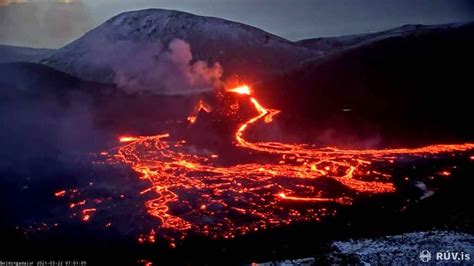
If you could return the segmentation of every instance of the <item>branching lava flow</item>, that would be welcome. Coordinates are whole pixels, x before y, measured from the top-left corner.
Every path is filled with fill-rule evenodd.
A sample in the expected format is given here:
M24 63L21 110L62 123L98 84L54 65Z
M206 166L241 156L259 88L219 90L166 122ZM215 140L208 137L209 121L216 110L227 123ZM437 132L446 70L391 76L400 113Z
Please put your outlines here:
M210 236L227 238L273 226L288 224L295 221L317 221L323 216L336 214L325 207L325 203L350 204L357 193L389 193L395 191L395 187L391 181L390 164L402 156L422 157L442 153L458 152L473 149L474 144L444 145L436 145L413 149L351 150L332 148L314 148L309 145L274 142L252 142L245 138L246 129L257 123L271 123L274 117L280 111L264 108L252 94L250 88L244 85L226 91L247 97L258 114L242 124L235 133L236 146L255 152L267 154L273 158L274 163L247 163L228 166L219 166L214 161L217 155L208 156L198 155L191 152L185 141L167 141L168 134L140 137L123 137L119 140L125 144L118 148L113 160L128 164L145 180L150 183L150 187L140 193L154 193L156 196L146 202L146 208L149 214L160 220L162 230L185 233L191 231ZM212 109L201 102L188 121L194 123L197 118L197 112L202 109L208 112ZM336 192L328 193L325 182L317 182L322 178L337 187Z

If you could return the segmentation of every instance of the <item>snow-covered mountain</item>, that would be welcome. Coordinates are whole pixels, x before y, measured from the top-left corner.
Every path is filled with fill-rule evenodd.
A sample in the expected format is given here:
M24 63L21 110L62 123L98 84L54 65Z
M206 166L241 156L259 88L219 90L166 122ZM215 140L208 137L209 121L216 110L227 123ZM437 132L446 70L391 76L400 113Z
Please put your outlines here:
M242 81L251 82L269 80L300 69L304 70L309 65L329 60L332 56L343 53L348 48L367 50L365 46L397 39L415 38L445 31L455 31L465 24L452 24L428 26L418 25L407 25L382 32L327 38L318 38L292 42L251 26L218 18L200 16L178 11L158 9L148 9L123 13L110 19L73 42L57 50L49 50L21 49L21 53L10 49L9 58L18 58L5 62L28 61L40 63L84 80L105 83L113 83L127 91L148 90L162 94L180 94L192 92L197 93L211 89L222 80L237 78ZM0 63L2 53L0 48Z
M254 81L266 78L281 73L305 60L318 56L318 52L312 50L254 27L218 18L199 16L183 12L158 9L143 10L128 12L115 16L70 44L42 58L38 62L87 80L110 83L114 81L116 65L131 65L148 64L149 59L159 57L160 51L168 49L168 44L175 39L181 39L189 44L192 54L193 60L202 60L210 64L218 62L222 65L225 77L237 75L242 79ZM139 70L145 66L138 66Z
M21 62L29 62L44 56L48 53L52 52L52 49L38 49L34 48L24 47L5 45L0 45L0 63Z
M345 132L355 133L360 140L382 139L387 145L405 143L426 145L434 141L447 142L452 139L469 139L468 132L474 132L474 124L466 122L472 114L472 71L470 66L474 60L474 23L470 23L430 26L405 26L360 43L307 62L300 68L256 87L255 90L259 97L267 100L266 105L285 111L279 115L279 119L290 121L288 127L293 129L300 125L312 123L319 128L312 134L307 130L300 130L299 135L307 134L311 138L329 128L328 133L321 136L324 141L331 140L334 144L348 143L362 143L362 141L353 141Z
M335 37L322 37L300 40L297 43L303 46L321 53L327 53L339 51L343 49L359 45L363 45L370 42L374 42L389 38L408 36L418 34L426 34L444 30L454 29L467 24L465 23L449 23L451 24L433 25L407 24L403 26L379 32L359 34L347 35Z

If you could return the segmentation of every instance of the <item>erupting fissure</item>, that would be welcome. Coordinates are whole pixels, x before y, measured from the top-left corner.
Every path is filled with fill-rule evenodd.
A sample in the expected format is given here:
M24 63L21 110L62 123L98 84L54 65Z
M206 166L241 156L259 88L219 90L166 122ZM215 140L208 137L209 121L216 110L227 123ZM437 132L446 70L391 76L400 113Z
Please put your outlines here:
M141 194L152 192L156 195L145 203L149 214L159 219L163 230L170 229L175 232L183 232L192 231L210 236L227 238L253 231L298 221L317 221L321 217L335 214L335 210L330 211L326 203L350 204L357 193L387 193L395 191L390 172L392 162L402 156L424 157L436 154L458 152L474 149L474 144L436 145L412 149L357 150L330 148L313 148L309 145L274 142L252 142L245 138L246 129L259 122L270 123L280 111L266 108L253 96L250 88L245 85L227 90L228 93L236 93L248 98L257 113L238 127L235 133L236 146L255 152L267 154L274 163L245 163L228 166L219 166L215 161L218 156L214 154L207 156L192 153L186 141L167 141L168 134L144 137L123 137L119 140L125 144L117 149L113 159L128 164L152 185ZM212 111L209 106L200 101L195 110L188 119L190 123L195 123L199 110Z

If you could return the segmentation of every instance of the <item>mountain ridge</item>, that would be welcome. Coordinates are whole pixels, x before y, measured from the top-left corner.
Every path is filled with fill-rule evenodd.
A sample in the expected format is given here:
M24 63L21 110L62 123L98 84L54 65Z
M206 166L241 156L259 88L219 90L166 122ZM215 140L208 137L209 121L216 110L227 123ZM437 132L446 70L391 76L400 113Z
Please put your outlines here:
M34 60L54 51L54 49L38 48L33 48L20 46L8 45L0 44L0 63L26 62Z
M419 33L428 33L433 31L446 30L462 27L474 24L474 21L470 21L466 22L460 22L441 24L426 25L422 24L408 24L382 31L366 33L354 34L331 37L320 37L304 39L295 42L305 47L326 53L336 51L357 45L392 37L403 35L407 35Z
M288 67L293 66L309 58L318 56L317 52L295 44L285 39L251 26L218 18L199 16L184 12L159 9L148 9L136 11L126 12L113 17L73 42L42 58L38 62L85 79L100 82L113 82L114 78L113 66L117 62L132 61L134 54L138 51L149 57L156 56L159 50L175 39L181 39L190 44L193 60L203 60L210 64L217 62L224 66L224 75L228 77L234 75L250 80L256 80L284 72ZM102 57L97 61L98 55Z

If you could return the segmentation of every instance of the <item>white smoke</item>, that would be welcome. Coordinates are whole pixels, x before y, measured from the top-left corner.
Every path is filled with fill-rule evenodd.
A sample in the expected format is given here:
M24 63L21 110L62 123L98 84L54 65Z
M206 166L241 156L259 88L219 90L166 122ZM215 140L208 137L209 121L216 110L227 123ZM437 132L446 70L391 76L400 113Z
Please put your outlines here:
M220 79L223 73L221 65L217 62L210 66L204 61L197 61L193 62L193 59L190 45L182 39L175 39L169 43L168 48L164 49L162 44L156 44L143 47L138 51L135 51L128 57L126 62L122 62L114 64L114 81L117 86L130 93L142 92L147 91L157 94L182 94L195 93L212 90L220 85Z

